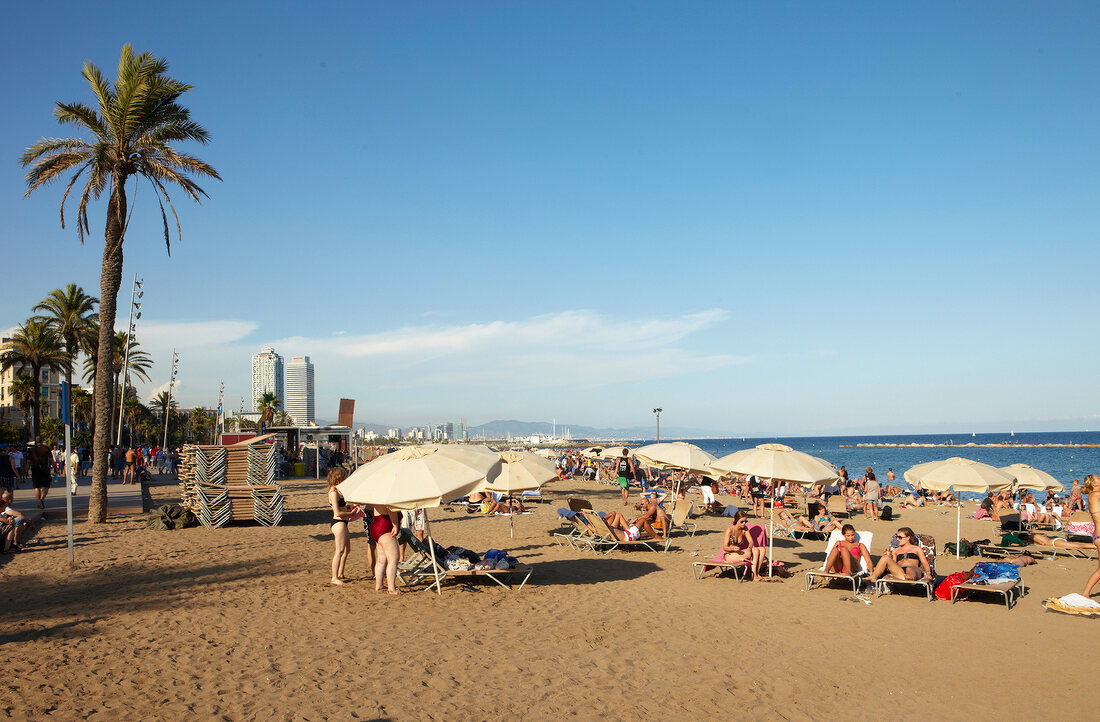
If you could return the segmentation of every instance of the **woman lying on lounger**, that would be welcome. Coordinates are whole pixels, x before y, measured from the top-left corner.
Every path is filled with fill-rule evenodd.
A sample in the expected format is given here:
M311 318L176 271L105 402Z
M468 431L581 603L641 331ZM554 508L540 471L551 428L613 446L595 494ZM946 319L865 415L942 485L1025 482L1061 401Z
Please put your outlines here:
M870 584L883 577L887 576L893 579L914 581L931 575L930 567L925 554L917 542L914 532L909 527L902 527L897 530L895 537L899 544L896 548L887 547L868 580Z
M779 519L776 525L777 529L781 530L787 536L793 537L794 532L804 532L809 533L817 531L809 522L804 515L795 520L788 511L784 509L779 514Z
M1050 537L1040 533L1033 533L1017 532L1016 535L1026 543L1042 546L1050 546L1054 548L1060 548L1086 551L1096 549L1094 544L1079 542L1072 542L1060 537Z
M763 558L763 548L758 548L754 543L752 536L747 527L747 513L740 509L735 515L732 522L724 534L721 551L724 561L733 563L740 562L750 563L754 581L761 579L759 571Z
M868 549L862 542L857 541L857 535L854 527L850 524L844 524L842 528L843 538L834 545L825 563L825 572L850 575L859 570L861 558L866 564L867 569L871 569L873 565Z
M799 521L812 527L812 530L826 534L842 528L840 524L833 520L827 509L826 505L822 503L817 505L809 509L810 517L808 520L805 516L800 517Z

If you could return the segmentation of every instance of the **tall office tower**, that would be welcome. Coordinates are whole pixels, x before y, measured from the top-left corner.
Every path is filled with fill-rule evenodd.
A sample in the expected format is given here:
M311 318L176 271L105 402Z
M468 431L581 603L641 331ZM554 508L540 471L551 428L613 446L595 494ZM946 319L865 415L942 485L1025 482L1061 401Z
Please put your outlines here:
M286 409L293 419L296 426L306 426L315 421L314 372L314 368L308 356L294 356L286 366Z
M259 353L252 356L252 379L251 383L252 395L249 411L255 411L258 399L265 393L272 393L276 396L279 409L285 410L284 383L284 369L283 358L270 347L265 347Z

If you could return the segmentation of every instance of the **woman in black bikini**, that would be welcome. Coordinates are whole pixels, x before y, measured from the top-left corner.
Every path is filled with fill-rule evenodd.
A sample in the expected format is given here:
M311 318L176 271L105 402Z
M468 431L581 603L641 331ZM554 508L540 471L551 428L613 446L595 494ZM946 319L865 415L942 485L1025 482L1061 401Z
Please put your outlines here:
M916 537L913 531L907 527L898 528L895 537L900 545L896 548L887 547L868 580L872 585L877 579L887 575L894 579L914 581L931 575L929 563L922 549L916 543Z
M348 522L356 518L361 518L362 512L357 505L348 506L343 497L336 487L346 479L346 472L340 467L335 467L329 471L327 478L329 500L333 513L333 519L331 523L331 528L334 535L335 549L331 567L331 584L338 585L345 584L344 573L344 568L351 546Z

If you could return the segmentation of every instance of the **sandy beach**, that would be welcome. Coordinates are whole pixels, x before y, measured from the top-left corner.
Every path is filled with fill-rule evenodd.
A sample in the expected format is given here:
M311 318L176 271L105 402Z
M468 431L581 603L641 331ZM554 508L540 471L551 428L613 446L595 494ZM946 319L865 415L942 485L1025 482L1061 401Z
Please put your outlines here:
M474 549L505 548L536 569L528 585L518 594L487 583L471 593L448 583L442 596L418 591L394 598L374 592L364 567L365 537L356 530L348 571L354 582L341 588L327 585L332 546L322 481L288 480L287 518L281 527L242 526L165 532L148 530L138 515L77 528L77 569L68 569L63 520L52 519L39 534L44 543L0 562L5 625L0 632L0 661L9 672L2 708L4 717L106 720L197 718L315 720L339 719L686 718L707 714L809 720L827 715L920 718L1075 717L1092 705L1084 666L1095 658L1096 620L1048 613L1039 604L1045 598L1079 591L1096 561L1062 559L1042 561L1022 572L1030 591L1010 612L994 600L946 603L897 593L866 604L840 600L851 593L839 587L804 591L802 571L823 559L824 542L777 540L776 557L792 566L793 578L765 583L692 577L691 562L714 554L728 519L703 517L695 537L677 537L670 553L618 552L600 557L555 545L548 533L558 527L556 510L570 494L590 498L597 509L623 509L613 488L571 480L551 485L551 501L516 519L516 539L508 539L508 519L431 510L432 532L441 543ZM939 546L955 537L954 509L901 510L897 522L856 522L875 534L875 558L900 524L935 536ZM963 519L964 537L993 537L992 523ZM975 560L939 557L940 574L970 568ZM176 500L177 486L152 487L155 505Z

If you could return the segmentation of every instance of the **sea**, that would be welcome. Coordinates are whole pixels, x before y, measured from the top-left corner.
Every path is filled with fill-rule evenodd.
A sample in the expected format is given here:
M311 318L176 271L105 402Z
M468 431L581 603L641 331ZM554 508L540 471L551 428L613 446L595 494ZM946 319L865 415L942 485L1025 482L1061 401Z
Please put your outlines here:
M903 472L917 464L959 456L999 467L1022 463L1047 472L1062 483L1067 490L1075 479L1082 479L1086 474L1100 473L1100 448L1034 448L1017 444L1035 445L1044 444L1071 445L1100 444L1100 431L1082 432L1044 432L952 434L830 436L822 437L728 438L683 439L719 457L764 443L780 443L828 461L838 467L845 466L852 477L862 476L867 466L872 467L881 483L885 483L887 470L892 468L897 477L897 486L904 488L910 487L903 480ZM860 444L897 444L889 447L861 447ZM971 443L997 445L991 448L964 446ZM911 447L912 443L940 445L933 447ZM977 495L963 494L971 499Z

